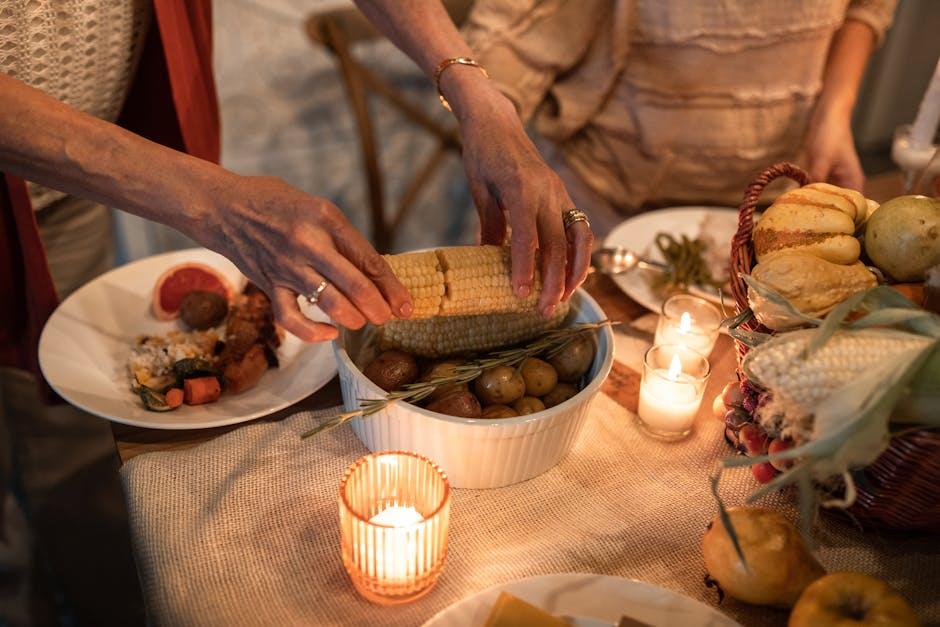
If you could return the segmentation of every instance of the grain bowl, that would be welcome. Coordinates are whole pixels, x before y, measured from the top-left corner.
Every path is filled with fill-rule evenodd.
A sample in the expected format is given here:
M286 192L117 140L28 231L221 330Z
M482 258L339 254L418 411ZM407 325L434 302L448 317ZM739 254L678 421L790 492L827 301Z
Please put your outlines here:
M371 451L390 450L409 450L428 457L442 467L454 487L480 489L506 486L535 477L556 465L571 449L585 423L591 403L611 369L613 357L613 336L609 325L597 330L597 350L581 391L569 399L555 406L532 414L501 419L465 418L445 415L403 402L394 403L367 417L356 417L350 422L354 432ZM368 341L368 332L344 330L334 344L345 408L349 412L357 408L361 399L383 398L386 393L366 377L356 364ZM606 316L596 301L581 288L572 296L570 312L564 325L603 321Z

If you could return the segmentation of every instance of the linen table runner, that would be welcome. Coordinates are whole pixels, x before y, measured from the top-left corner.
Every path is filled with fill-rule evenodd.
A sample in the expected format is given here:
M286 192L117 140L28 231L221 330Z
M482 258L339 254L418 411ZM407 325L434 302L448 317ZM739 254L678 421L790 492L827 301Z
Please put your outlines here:
M706 477L716 460L730 452L722 440L720 421L700 417L693 435L682 443L663 443L644 437L627 410L600 393L575 448L557 467L530 481L496 490L454 490L447 561L437 588L413 604L391 608L371 605L356 594L341 564L337 507L338 487L344 468L367 451L347 426L302 442L297 436L317 421L313 413L300 413L281 422L250 425L191 450L145 454L128 461L122 471L142 586L150 619L156 625L419 625L457 600L493 585L533 575L569 572L588 572L630 577L672 589L712 605L718 601L715 592L704 587L700 541L706 525L716 512ZM924 624L940 623L940 543L928 537L872 532L865 534L826 515L817 525L818 557L828 570L858 570L889 581L913 603ZM786 625L787 612L746 606L727 600L719 608L746 625ZM722 492L729 504L739 504L756 485L747 470L725 473ZM793 513L789 497L776 495L765 503Z

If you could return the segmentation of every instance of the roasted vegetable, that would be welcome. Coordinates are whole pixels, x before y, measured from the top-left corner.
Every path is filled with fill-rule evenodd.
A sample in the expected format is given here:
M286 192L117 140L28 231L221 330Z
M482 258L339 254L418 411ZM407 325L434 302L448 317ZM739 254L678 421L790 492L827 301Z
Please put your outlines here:
M387 392L399 389L403 386L416 380L418 375L418 368L414 358L410 354L395 350L389 350L381 353L365 368L364 373L371 381Z
M492 419L497 419L515 417L519 415L513 408L505 405L498 404L496 405L490 405L482 409L481 418Z
M246 391L256 385L268 368L268 361L264 345L254 344L239 361L230 361L223 372L223 376L227 391L236 394Z
M545 395L541 399L547 408L553 407L566 401L576 395L579 390L573 385L569 383L559 382L554 388Z
M556 386L558 379L558 375L553 366L547 362L537 358L528 358L521 364L520 371L524 381L527 395L535 397L540 397L546 394Z
M184 402L189 405L194 405L210 403L218 400L221 394L221 387L218 379L212 375L207 377L185 379L183 388L184 398Z
M508 366L497 366L483 371L474 384L474 388L481 401L485 404L510 404L524 395L525 391L525 383L522 377L515 368Z
M545 409L544 403L538 398L531 396L524 396L513 403L512 408L520 415L526 415L536 413Z
M478 399L468 391L463 392L458 392L433 401L427 405L427 409L431 411L453 416L471 418L479 418L481 415L481 408Z
M684 235L678 240L669 233L661 232L655 236L654 242L661 254L666 265L665 271L654 276L653 283L655 287L662 287L668 290L683 290L693 285L704 287L722 287L722 282L714 278L703 256L707 245L699 239L691 239Z
M596 350L596 341L593 333L582 333L577 335L562 348L551 356L548 361L555 368L559 381L570 382L577 382L588 370L593 362Z
M138 389L138 393L146 409L158 412L172 411L176 407L171 407L166 401L165 395L150 388L144 385L140 385Z

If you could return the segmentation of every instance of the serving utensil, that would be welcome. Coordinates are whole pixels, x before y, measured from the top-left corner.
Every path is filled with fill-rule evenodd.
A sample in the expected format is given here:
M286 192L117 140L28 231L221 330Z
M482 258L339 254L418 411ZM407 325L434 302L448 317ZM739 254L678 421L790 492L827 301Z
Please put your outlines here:
M594 271L611 276L626 273L638 268L661 272L667 269L666 264L645 258L626 248L618 246L607 248L601 248L592 254L592 267Z

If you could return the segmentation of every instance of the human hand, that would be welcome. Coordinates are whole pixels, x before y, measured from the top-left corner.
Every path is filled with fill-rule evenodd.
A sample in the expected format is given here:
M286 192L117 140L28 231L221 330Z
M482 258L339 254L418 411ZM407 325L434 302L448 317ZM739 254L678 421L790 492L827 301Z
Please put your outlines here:
M305 341L324 341L337 337L336 327L308 319L299 309L296 297L313 294L323 279L330 282L318 299L317 305L337 323L354 330L367 323L382 324L393 316L407 318L414 310L410 295L394 275L387 263L349 222L339 209L325 199L311 196L274 177L238 177L218 197L197 237L204 244L229 258L253 282L269 295L277 320L289 331Z
M811 120L806 139L806 149L810 177L815 181L828 182L839 186L862 191L865 178L854 144L849 112L842 113L829 110L821 102Z
M451 102L460 121L463 139L463 159L472 194L480 216L482 244L502 244L506 238L507 226L511 227L512 281L515 292L521 297L530 293L535 269L535 250L539 250L542 291L538 307L543 316L550 316L561 299L567 299L587 275L594 236L586 222L577 222L564 230L562 214L574 205L559 177L544 162L525 132L512 104L500 94L476 70L456 67L448 73L469 83L476 81L473 87L461 91L456 79L449 93L461 93L467 97Z

